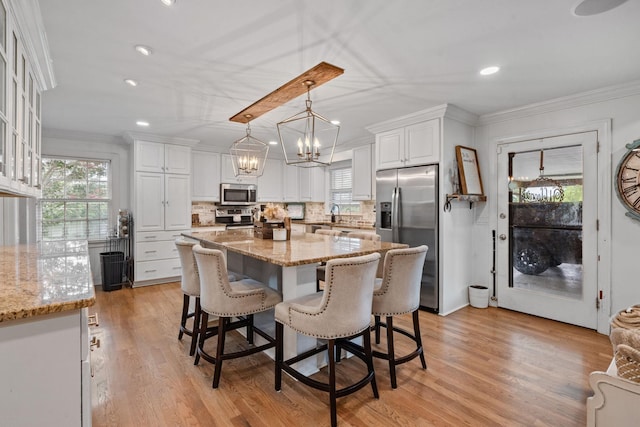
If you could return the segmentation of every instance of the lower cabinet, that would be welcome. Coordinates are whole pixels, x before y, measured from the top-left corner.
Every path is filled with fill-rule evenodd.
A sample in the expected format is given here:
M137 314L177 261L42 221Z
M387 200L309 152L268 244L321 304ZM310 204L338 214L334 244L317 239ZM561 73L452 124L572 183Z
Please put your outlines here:
M135 256L135 265L134 270L135 274L134 287L174 281L181 275L181 266L177 250L175 246L175 240L181 237L181 233L190 231L190 229L183 230L148 232L140 232L136 233Z
M0 322L0 376L1 380L0 395L0 424L8 426L91 426L91 389L87 312L87 308L3 322Z

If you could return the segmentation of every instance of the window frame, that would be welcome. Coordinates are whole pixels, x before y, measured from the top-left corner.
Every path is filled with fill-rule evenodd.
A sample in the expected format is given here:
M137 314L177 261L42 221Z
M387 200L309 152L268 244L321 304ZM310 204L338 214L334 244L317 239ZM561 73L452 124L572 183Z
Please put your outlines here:
M93 198L89 197L79 198L71 198L66 194L61 198L50 198L46 197L45 182L42 183L43 189L42 194L42 198L38 200L37 207L37 215L38 223L37 232L39 241L45 241L86 240L90 242L97 241L103 241L107 239L111 233L112 215L112 208L114 199L113 190L113 163L111 159L97 158L84 158L60 155L42 155L43 165L48 161L53 160L80 162L93 162L106 164L106 196L101 198ZM87 204L86 211L84 219L73 219L61 218L62 223L84 223L85 237L69 237L65 226L62 238L46 238L44 231L45 220L43 218L43 205L46 203L57 203L63 203L63 209L66 214L67 210L67 205L73 203L83 203ZM91 220L89 217L89 203L106 203L105 212L105 216L101 216L95 221L99 223L101 222L105 225L100 227L101 231L98 235L91 234L90 229ZM87 185L92 182L88 173L86 173L83 179ZM66 176L62 178L63 191L66 191Z
M332 206L335 204L339 205L339 214L344 215L346 214L351 215L355 214L357 215L361 214L361 205L359 201L353 200L353 184L354 178L352 172L352 164L350 160L333 163L328 169L327 202L325 205L325 213L330 215ZM339 170L349 170L351 173L351 186L347 188L333 188L334 180L334 173ZM349 197L349 202L343 203L335 203L334 199L334 193L344 193L348 189Z

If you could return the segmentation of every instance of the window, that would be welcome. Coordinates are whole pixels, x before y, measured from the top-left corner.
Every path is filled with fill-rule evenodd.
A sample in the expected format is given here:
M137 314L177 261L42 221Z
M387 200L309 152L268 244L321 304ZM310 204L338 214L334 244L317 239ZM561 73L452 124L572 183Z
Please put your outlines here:
M41 241L82 239L93 240L107 238L109 230L109 217L111 197L110 186L110 162L101 160L87 160L52 158L43 158L42 165L42 198L39 203L40 232Z
M330 204L328 207L329 211L333 205L338 205L340 214L351 213L360 213L360 203L352 201L352 169L350 165L346 167L336 167L330 170Z

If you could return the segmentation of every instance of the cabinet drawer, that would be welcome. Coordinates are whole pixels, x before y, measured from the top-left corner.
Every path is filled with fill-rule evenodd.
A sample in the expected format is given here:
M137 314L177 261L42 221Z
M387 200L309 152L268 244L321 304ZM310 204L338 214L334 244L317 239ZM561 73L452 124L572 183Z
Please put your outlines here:
M166 231L144 232L140 232L136 233L136 243L139 244L143 242L168 241L174 241L178 238L182 237L181 233L186 232L190 232L189 228L184 230Z
M178 257L177 249L173 240L167 240L165 241L158 241L140 242L136 245L135 254L135 259L139 261L150 261L154 260L174 258Z
M181 267L179 258L174 259L168 259L152 261L141 261L135 263L135 281L141 281L159 279L163 278L181 276Z

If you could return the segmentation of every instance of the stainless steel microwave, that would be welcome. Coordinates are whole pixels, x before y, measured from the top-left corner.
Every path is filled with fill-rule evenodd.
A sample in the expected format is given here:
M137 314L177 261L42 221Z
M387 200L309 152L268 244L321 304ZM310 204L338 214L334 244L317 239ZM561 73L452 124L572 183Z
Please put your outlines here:
M234 205L238 206L245 205L251 205L256 204L257 196L257 186L253 184L240 184L222 183L220 186L220 205Z

